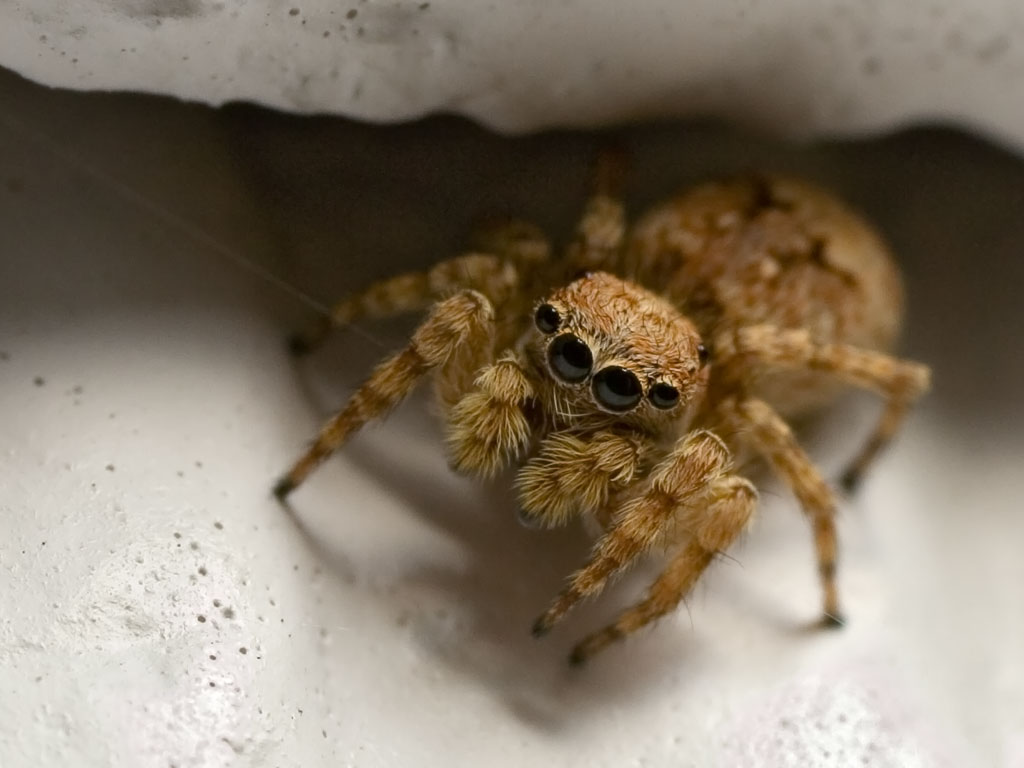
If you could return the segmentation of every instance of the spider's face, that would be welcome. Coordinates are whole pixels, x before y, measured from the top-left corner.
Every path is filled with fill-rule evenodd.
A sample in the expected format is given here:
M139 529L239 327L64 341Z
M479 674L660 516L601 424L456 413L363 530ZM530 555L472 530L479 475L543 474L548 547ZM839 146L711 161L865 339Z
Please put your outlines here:
M633 284L606 273L591 273L556 291L537 307L534 315L535 331L529 342L530 357L552 385L545 400L551 412L566 419L596 415L615 416L633 423L655 425L672 421L687 413L706 388L705 351L694 325L664 300Z

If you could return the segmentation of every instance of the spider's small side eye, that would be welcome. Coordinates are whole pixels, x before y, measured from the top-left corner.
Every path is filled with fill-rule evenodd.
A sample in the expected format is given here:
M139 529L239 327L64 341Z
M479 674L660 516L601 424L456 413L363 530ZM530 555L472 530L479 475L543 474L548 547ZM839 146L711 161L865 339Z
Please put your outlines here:
M654 385L650 390L649 397L653 405L660 409L667 410L673 408L679 401L680 394L676 388L668 384L662 382Z
M537 326L540 331L546 334L554 333L559 327L561 322L561 318L557 310L551 304L543 304L538 307L535 316L535 321Z
M566 333L559 336L551 345L549 352L549 361L557 376L566 382L577 383L585 379L590 373L593 363L593 356L587 344L574 335Z
M616 366L609 366L599 371L595 376L593 382L594 394L599 403L610 410L618 412L629 411L639 403L642 397L642 388L636 375L627 369Z
M703 366L707 363L709 356L709 352L706 346L700 343L697 348L698 357L701 365Z

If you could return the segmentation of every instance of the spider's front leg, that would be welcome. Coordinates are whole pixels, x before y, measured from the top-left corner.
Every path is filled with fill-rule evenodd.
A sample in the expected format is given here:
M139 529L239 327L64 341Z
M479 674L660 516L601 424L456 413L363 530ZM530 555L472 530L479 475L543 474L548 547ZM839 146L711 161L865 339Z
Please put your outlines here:
M588 563L573 575L568 586L533 626L535 636L545 634L581 600L600 593L609 581L658 543L662 543L675 526L688 535L687 543L652 588L647 599L625 613L610 627L584 641L573 653L572 660L579 663L609 643L637 629L674 608L696 581L718 551L725 549L746 526L756 503L756 491L748 481L730 474L731 456L723 441L711 432L700 430L682 438L666 459L654 469L641 492L628 500L618 509L608 530L598 541Z
M571 663L580 664L610 644L621 639L674 610L688 594L717 554L727 549L746 526L754 511L758 498L755 488L747 479L734 475L725 475L712 481L708 489L706 507L692 508L684 523L690 537L651 586L645 598L621 614L614 622L587 637L575 646L570 657Z
M645 459L653 449L652 441L640 433L605 429L589 434L570 432L557 432L547 437L517 476L516 483L519 495L521 521L532 527L553 527L567 523L571 516L580 512L598 513L605 509L611 494L628 486L638 475Z
M436 304L426 319L415 332L407 347L377 366L365 383L354 393L346 405L326 423L308 450L275 485L273 494L282 500L303 482L308 475L355 432L370 420L381 417L407 396L422 377L433 370L441 368L442 378L457 377L467 364L467 353L474 351L488 351L493 345L494 331L494 312L491 304L486 297L476 291L466 290Z
M754 448L792 489L811 524L823 596L823 613L821 625L825 627L840 627L843 623L836 578L838 545L835 518L837 505L835 495L813 462L800 445L787 424L768 403L754 398L740 402L728 399L719 405L723 420L736 432L737 439Z
M534 279L536 274L549 259L550 245L537 227L523 221L500 221L478 233L477 242L485 251L468 253L439 262L426 271L403 273L377 282L335 304L327 315L320 318L304 333L293 336L289 343L294 355L304 355L313 351L323 343L334 328L342 327L362 318L383 318L424 309L434 302L461 290L473 289L486 296L496 307L500 307Z

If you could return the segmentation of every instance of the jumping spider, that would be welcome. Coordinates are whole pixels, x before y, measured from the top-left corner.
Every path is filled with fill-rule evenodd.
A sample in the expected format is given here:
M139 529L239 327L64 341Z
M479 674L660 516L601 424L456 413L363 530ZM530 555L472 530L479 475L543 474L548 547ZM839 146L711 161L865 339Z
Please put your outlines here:
M602 156L576 236L561 258L552 259L550 244L534 226L516 221L483 232L475 251L440 263L428 271L389 278L336 306L331 317L292 344L299 354L318 345L334 325L432 307L406 348L379 365L274 489L281 500L366 422L384 415L431 372L447 419L447 448L456 471L487 478L514 463L522 520L549 528L589 514L603 529L589 558L532 628L539 637L651 549L667 549L668 563L644 599L577 645L570 658L577 663L676 608L717 554L727 549L746 526L758 501L755 486L734 471L733 458L763 457L795 494L811 524L823 591L824 625L841 624L836 583L835 495L794 437L785 419L829 404L847 384L877 391L886 401L881 420L842 480L852 487L899 429L911 405L929 387L929 368L885 354L896 338L902 314L901 278L880 238L866 223L823 190L784 178L750 178L701 186L654 209L629 230L617 191L618 159L611 153Z

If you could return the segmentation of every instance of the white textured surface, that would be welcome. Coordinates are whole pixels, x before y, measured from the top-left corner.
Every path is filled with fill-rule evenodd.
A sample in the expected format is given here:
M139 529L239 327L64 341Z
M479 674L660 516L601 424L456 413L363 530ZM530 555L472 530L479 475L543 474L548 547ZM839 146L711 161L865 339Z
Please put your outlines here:
M788 494L770 490L753 533L707 579L686 610L576 672L563 662L570 644L643 586L634 578L539 643L526 630L587 546L577 531L543 534L518 528L505 485L477 486L449 474L422 398L360 437L294 497L295 520L268 499L268 486L336 402L403 329L394 325L346 336L298 369L283 354L284 334L308 316L300 305L223 254L242 254L325 300L405 265L427 263L455 248L471 217L505 203L562 233L575 213L592 139L576 135L503 142L452 120L387 130L323 120L309 122L238 110L224 114L147 99L50 93L6 76L0 78L0 766L5 768L73 766L544 766L1022 766L1024 737L1022 430L1020 354L1024 167L999 152L948 134L916 134L869 145L798 152L732 135L673 126L634 132L633 200L647 203L684 181L752 165L802 173L839 187L881 221L907 264L911 312L909 350L936 366L936 390L859 498L843 507L842 589L852 623L840 633L807 632L818 603L807 530ZM831 433L847 453L866 425L845 414Z
M932 0L912 3L852 2L845 0L647 0L625 4L620 0L517 0L509 3L472 0L246 0L11 0L0 4L0 63L40 82L74 88L144 90L214 103L246 99L297 111L326 111L373 120L396 120L438 111L465 114L506 130L519 131L551 126L590 126L637 118L710 115L735 119L791 135L848 134L922 120L956 121L1021 145L1024 141L1024 7L1013 0Z

